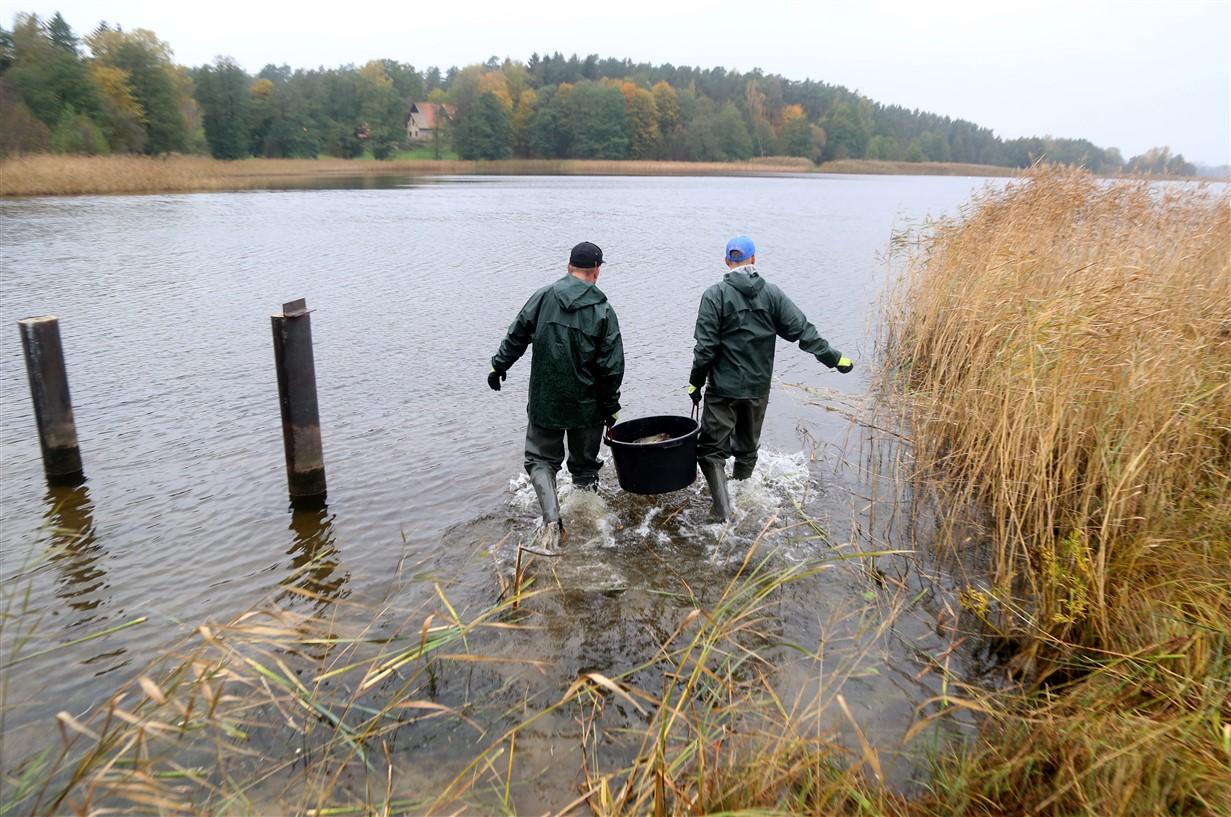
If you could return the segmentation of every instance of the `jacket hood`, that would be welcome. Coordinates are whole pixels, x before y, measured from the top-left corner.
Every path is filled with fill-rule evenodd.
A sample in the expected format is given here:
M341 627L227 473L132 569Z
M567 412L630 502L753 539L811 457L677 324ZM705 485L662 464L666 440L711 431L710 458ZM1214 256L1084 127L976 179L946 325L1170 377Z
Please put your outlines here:
M753 296L760 292L766 282L759 275L754 265L746 265L730 270L725 274L724 279L745 296Z
M553 286L553 291L561 306L566 311L575 311L585 307L602 303L607 300L605 294L594 285L581 280L568 273Z

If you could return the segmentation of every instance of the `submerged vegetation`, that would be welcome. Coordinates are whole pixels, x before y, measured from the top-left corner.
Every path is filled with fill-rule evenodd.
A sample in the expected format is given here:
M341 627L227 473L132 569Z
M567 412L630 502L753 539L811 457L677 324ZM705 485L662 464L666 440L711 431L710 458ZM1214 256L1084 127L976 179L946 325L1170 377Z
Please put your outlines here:
M312 615L269 602L224 623L201 625L84 717L58 714L59 741L6 769L0 813L88 813L372 815L543 812L574 813L580 807L598 815L691 814L758 809L821 815L879 813L906 802L878 785L883 761L865 738L840 689L906 605L905 596L887 597L871 625L873 639L849 654L827 647L782 645L777 606L793 587L867 554L849 554L824 563L786 565L763 545L768 524L726 581L703 598L681 583L682 604L646 626L661 634L660 643L633 666L609 674L584 668L564 687L537 684L544 663L525 656L527 640L555 635L543 606L559 593L550 564L522 562L498 601L479 611L457 610L440 583L427 604L400 606L395 592L379 611L334 604ZM785 646L824 667L816 693L794 701L779 696L774 678ZM504 686L518 688L510 707L502 694L469 692L475 668L504 666ZM821 721L831 709L853 727L857 749L847 749ZM545 777L552 790L535 791Z
M990 696L971 704L987 715L980 745L941 771L933 812L948 814L1231 814L1231 372L1231 200L1193 186L1157 187L1142 181L1103 183L1084 172L1040 167L1019 183L982 197L963 218L937 224L921 245L907 246L909 264L883 324L887 387L907 399L918 483L937 497L944 523L936 546L966 563L990 549L989 583L972 582L963 599L969 615L982 621L1011 654L1006 670L1021 683L1021 694Z

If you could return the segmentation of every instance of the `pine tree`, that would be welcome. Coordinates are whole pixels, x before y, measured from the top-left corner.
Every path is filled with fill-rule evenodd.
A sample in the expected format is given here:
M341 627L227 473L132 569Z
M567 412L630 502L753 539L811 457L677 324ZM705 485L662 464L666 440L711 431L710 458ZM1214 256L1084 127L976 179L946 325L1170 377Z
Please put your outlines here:
M78 52L79 40L73 33L70 27L60 13L57 11L47 26L48 37L53 46L77 56Z
M204 128L211 155L219 159L238 159L250 155L250 140L248 128L249 77L235 62L227 58L218 58L213 66L203 66L196 74L196 97L204 112Z

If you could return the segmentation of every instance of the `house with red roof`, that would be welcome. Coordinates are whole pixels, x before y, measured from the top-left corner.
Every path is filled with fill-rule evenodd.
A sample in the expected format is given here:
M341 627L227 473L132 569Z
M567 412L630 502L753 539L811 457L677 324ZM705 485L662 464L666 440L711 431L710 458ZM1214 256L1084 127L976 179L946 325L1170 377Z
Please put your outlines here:
M412 102L406 120L406 130L407 138L414 141L430 138L436 129L443 126L444 122L451 118L454 112L453 107L448 105L428 102Z

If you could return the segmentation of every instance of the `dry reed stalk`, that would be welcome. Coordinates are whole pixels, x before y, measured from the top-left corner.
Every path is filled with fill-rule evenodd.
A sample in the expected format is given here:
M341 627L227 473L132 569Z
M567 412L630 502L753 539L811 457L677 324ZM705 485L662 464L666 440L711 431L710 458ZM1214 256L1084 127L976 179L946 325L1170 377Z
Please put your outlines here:
M719 813L796 814L906 814L909 805L863 774L860 766L880 772L877 751L861 738L862 755L853 765L835 737L814 726L834 700L845 709L840 693L842 682L856 671L867 653L844 656L824 689L791 703L780 700L774 688L772 659L757 652L775 641L765 628L772 628L774 599L789 585L834 565L774 569L772 554L759 554L760 538L748 552L739 571L716 602L685 617L663 644L663 691L655 696L643 690L634 693L652 706L633 762L620 770L601 770L596 749L601 737L593 715L583 718L584 791L592 810L603 817L652 813L679 815ZM900 595L879 621L882 633L867 642L867 650L891 627L905 599ZM846 709L857 738L863 733ZM601 707L602 699L587 698L587 705ZM593 690L578 684L570 692Z
M954 766L965 806L944 813L981 813L987 807L1042 814L1107 814L1231 812L1231 780L1221 727L1231 709L1231 442L1231 197L1194 186L1162 186L1142 180L1103 182L1082 171L1040 167L1002 190L985 193L961 219L941 222L908 254L905 276L888 304L881 344L887 361L886 392L905 401L919 482L942 498L946 516L940 545L962 551L971 507L987 512L985 539L995 555L992 590L969 588L965 608L1009 635L1020 648L1013 665L1049 694L1001 701L1010 716L992 726L984 753Z
M467 635L489 626L509 629L518 625L496 621L510 606L506 601L464 621L442 596L450 623L433 626L430 614L419 628L416 615L407 619L392 638L372 638L369 626L349 634L339 633L328 619L271 606L255 609L219 626L204 626L175 646L82 722L63 712L60 716L62 743L23 762L18 778L7 778L0 809L4 814L82 812L117 808L126 813L225 813L233 810L258 812L253 796L295 813L346 814L335 804L352 796L339 782L360 772L365 787L375 759L390 757L388 739L405 725L406 712L425 713L418 718L454 717L478 731L471 719L447 706L417 696L421 676L431 675L428 657L464 642ZM392 813L419 813L426 801L392 798L393 763L379 773L380 792L366 797ZM401 670L406 678L386 682L379 697L365 694L367 678ZM373 611L373 625L390 611ZM350 676L346 685L334 682L336 675Z

